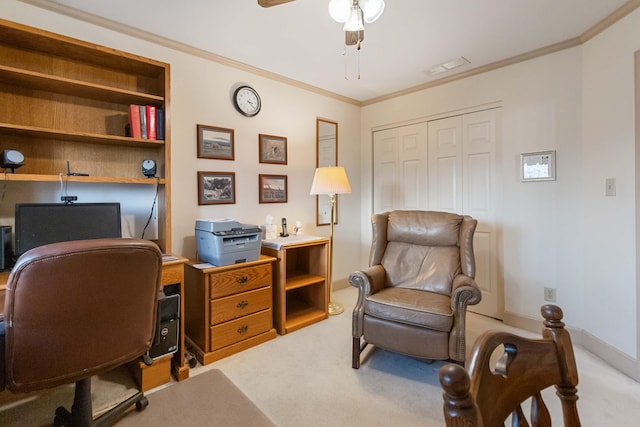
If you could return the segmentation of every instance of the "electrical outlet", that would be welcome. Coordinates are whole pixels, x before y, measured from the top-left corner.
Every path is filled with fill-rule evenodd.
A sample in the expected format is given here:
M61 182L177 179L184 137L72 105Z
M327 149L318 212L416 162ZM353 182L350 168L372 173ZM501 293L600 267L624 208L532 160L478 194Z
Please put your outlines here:
M556 288L552 288L546 287L544 289L544 300L548 302L556 302Z

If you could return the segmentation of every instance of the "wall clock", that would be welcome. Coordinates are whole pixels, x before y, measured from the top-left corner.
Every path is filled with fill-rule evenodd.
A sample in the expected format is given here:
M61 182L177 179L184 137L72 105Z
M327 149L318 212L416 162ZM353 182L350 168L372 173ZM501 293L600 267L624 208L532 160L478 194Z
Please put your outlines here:
M252 117L258 114L261 108L261 100L259 95L256 90L249 86L244 85L237 88L234 93L233 100L234 105L238 112L248 117Z

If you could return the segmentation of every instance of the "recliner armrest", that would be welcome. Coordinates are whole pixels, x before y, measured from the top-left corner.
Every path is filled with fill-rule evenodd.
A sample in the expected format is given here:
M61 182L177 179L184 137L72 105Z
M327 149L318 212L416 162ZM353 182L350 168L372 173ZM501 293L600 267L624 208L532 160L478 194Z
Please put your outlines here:
M364 270L351 273L349 277L349 283L353 286L359 288L360 291L365 297L377 292L384 288L385 277L386 273L382 265L374 265Z
M358 338L362 336L363 332L363 327L364 305L366 298L384 288L385 278L386 273L382 265L375 265L364 270L351 273L348 280L351 285L359 289L358 297L353 311L352 324L352 331L353 337Z
M460 312L461 310L465 310L467 305L473 305L478 304L481 300L482 294L480 288L473 278L459 273L454 279L452 284L451 305L454 312Z

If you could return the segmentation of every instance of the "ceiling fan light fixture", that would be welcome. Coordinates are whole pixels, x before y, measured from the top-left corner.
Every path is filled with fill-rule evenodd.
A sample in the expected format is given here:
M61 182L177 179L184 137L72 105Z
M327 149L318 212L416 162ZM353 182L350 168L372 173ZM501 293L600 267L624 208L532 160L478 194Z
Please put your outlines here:
M331 0L328 7L329 13L333 20L339 23L345 23L349 18L351 14L352 0Z
M364 30L359 30L361 31L345 31L345 45L348 46L359 46L357 45L363 41L364 41Z
M357 4L354 4L351 8L351 13L348 20L345 23L343 29L346 33L347 31L352 32L363 31L364 29L363 16L363 12Z
M383 13L385 8L385 4L384 0L360 0L357 2L363 13L365 22L370 23L375 22Z

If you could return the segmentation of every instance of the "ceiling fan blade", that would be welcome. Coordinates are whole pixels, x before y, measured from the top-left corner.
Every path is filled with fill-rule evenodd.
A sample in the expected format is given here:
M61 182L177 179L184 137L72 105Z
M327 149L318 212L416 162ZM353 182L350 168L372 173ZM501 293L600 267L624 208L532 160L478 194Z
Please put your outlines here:
M295 0L258 0L258 4L261 6L266 8L290 2Z

